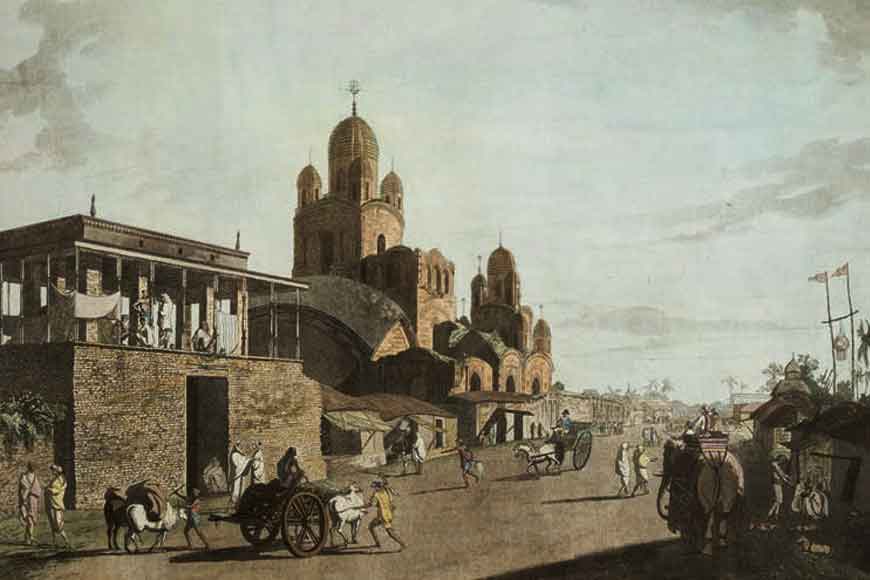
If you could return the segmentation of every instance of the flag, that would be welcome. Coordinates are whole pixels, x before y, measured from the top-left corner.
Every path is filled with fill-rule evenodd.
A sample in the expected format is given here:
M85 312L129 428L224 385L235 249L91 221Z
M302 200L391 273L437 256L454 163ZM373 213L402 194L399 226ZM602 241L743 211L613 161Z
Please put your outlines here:
M808 281L813 281L817 282L824 283L827 281L827 272L820 272L822 273L817 273L817 274L808 278Z
M849 266L848 262L847 262L835 270L831 275L832 279L833 277L848 276L849 274Z

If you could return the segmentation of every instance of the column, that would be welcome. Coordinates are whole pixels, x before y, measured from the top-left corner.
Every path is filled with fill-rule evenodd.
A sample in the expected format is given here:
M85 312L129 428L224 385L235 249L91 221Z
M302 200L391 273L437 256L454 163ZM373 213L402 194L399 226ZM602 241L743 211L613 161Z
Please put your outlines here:
M181 290L180 295L176 309L176 320L175 322L177 330L175 347L180 350L192 350L190 342L191 330L189 327L189 318L187 315L187 269L181 268Z
M46 342L52 342L51 316L52 312L52 296L53 292L52 287L52 272L51 268L52 264L50 252L46 254Z
M242 356L248 356L249 352L248 333L248 295L247 278L242 278L240 286L240 295L239 308Z
M270 331L269 351L270 357L275 358L276 354L276 333L275 298L275 292L274 283L270 283L269 290L269 309Z
M6 293L5 288L4 265L1 259L0 262L0 346L4 345L4 335L5 337L4 328L5 307Z
M302 359L301 334L301 291L297 288L295 292L296 304L296 326L295 330L296 334L296 346L295 357L298 361Z

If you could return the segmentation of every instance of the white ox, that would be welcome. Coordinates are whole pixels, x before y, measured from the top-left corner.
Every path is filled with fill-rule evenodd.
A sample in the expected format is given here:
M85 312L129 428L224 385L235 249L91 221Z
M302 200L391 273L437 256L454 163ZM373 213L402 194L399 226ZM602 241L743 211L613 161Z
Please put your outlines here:
M357 543L357 536L361 523L361 518L366 512L365 505L365 501L360 488L355 484L350 484L349 493L331 498L328 502L328 508L330 512L332 523L330 530L331 540L333 532L337 532L342 537L345 547L349 544L347 537L343 534L342 530L345 524L349 524L351 529L351 543Z
M150 531L158 534L150 549L152 550L163 547L166 536L178 523L179 513L170 503L166 502L165 512L159 521L148 520L146 508L138 503L129 505L126 510L129 527L125 539L125 549L129 552L138 552L140 547L140 534L144 531Z

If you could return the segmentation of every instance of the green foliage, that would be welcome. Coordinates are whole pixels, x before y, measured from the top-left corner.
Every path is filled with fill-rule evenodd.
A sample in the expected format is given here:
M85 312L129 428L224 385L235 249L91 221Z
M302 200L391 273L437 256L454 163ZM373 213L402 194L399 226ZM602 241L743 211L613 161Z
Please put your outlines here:
M7 450L19 446L23 446L30 449L37 440L46 439L53 434L55 424L63 418L63 410L62 406L49 404L42 396L31 392L14 393L0 401L0 434Z

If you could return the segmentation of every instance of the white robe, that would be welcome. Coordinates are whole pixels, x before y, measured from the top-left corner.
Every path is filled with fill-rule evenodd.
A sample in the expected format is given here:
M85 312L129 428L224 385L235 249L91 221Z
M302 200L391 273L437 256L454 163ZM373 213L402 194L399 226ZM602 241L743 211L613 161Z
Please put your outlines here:
M425 442L421 436L418 433L413 447L412 454L413 460L417 463L422 463L426 460L427 450Z
M231 500L234 505L238 505L240 499L245 489L245 477L249 472L251 465L251 460L235 447L230 454L229 463Z
M252 483L265 483L265 465L262 451L259 448L253 455L251 459Z

